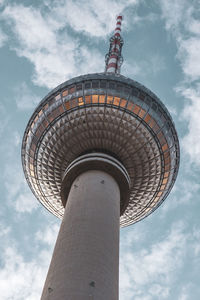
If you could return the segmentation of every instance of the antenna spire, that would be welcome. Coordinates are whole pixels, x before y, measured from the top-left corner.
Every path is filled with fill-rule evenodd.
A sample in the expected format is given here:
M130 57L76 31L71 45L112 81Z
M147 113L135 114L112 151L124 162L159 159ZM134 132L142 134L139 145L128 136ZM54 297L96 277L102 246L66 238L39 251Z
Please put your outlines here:
M123 58L121 54L123 44L123 40L121 36L121 29L122 15L118 15L116 19L117 20L114 34L110 39L110 45L109 52L106 54L105 59L105 72L109 73L113 73L120 74L120 69L123 62Z

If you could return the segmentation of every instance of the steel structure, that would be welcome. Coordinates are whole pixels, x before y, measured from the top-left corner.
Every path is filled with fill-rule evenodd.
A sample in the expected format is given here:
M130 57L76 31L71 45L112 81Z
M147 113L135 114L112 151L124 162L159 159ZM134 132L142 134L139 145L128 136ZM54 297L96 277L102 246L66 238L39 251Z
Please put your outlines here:
M89 263L85 257L85 269L82 275L87 277L88 286L95 288L96 281L100 282L99 287L101 294L97 290L94 299L117 299L118 283L116 265L118 269L118 239L115 230L119 221L122 227L135 223L152 213L165 199L169 193L176 179L179 163L179 146L177 134L172 120L169 113L164 105L155 94L142 85L135 81L119 74L122 61L121 50L123 43L120 33L122 17L118 16L114 35L110 40L110 47L109 52L106 56L106 64L105 73L88 74L71 79L63 83L50 92L39 104L29 121L25 131L22 146L22 160L24 172L29 185L37 199L52 213L63 220L57 244L61 244L59 240L63 234L73 229L83 243L81 236L85 234L87 237L85 243L90 240L88 247L98 252L95 245L90 247L91 241L86 231L101 227L105 223L110 226L101 234L106 239L100 241L106 244L114 235L113 246L116 242L114 254L116 262L111 272L107 274L99 258L95 260L92 271L87 269ZM74 248L66 250L70 253L65 264L65 276L70 278L70 286L59 288L62 284L53 282L52 274L59 271L64 259L62 255L64 246L56 246L43 294L42 299L50 299L48 295L55 292L51 299L60 299L66 295L71 299L93 299L93 293L80 288L80 292L76 292L72 282L82 282L83 278L77 277L77 266L72 266L76 271L76 275L69 275L67 269L72 260L78 260L74 256ZM86 221L91 222L88 228L79 232L81 225L76 228L77 218L71 220L71 215L82 214L85 208L79 209L89 196L84 191L86 184L93 197L88 206ZM95 189L100 189L94 184L88 183L88 177L91 173L93 178L101 178L102 195L95 194ZM116 209L110 208L117 206L117 200L113 199L112 205L108 208L104 199L113 195L119 199L119 217ZM112 292L98 276L105 276L109 282L111 276L115 277L115 283L111 284ZM102 223L95 224L99 210L99 200L104 208L102 215ZM106 190L104 182L110 183L109 193L102 196ZM70 244L74 237L73 233L69 234L66 245ZM113 255L108 251L112 255L104 256L104 263L110 265L109 257ZM78 197L84 199L74 207ZM105 231L113 228L108 237ZM97 279L90 279L91 273ZM82 187L76 195L80 183ZM98 267L98 275L93 269ZM98 230L92 234L100 235ZM117 193L115 183L119 189ZM93 255L92 251L89 256Z

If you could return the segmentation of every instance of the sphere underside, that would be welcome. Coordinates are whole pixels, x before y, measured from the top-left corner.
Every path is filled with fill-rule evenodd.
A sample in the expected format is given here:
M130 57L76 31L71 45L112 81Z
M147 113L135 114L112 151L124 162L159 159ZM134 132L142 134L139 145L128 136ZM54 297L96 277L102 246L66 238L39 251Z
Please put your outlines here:
M166 197L171 189L177 175L179 160L179 148L177 136L173 123L166 109L156 96L148 90L134 81L118 75L101 73L81 76L68 81L59 86L43 99L31 118L25 132L22 148L22 160L25 174L28 182L35 195L47 209L57 216L62 218L64 211L60 195L63 176L70 163L80 155L98 150L112 155L124 165L131 179L130 196L128 205L121 215L120 222L121 226L127 226L140 220L155 210Z

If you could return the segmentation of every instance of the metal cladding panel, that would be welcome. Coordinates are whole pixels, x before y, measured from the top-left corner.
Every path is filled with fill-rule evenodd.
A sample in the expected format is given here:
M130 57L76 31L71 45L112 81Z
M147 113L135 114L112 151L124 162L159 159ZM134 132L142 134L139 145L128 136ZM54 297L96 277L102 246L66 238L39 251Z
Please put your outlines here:
M70 163L81 154L96 150L111 154L122 162L128 172L131 179L131 190L129 204L121 217L121 226L126 226L136 222L147 216L163 202L173 185L177 175L179 163L179 143L173 122L165 106L151 91L134 81L121 75L105 73L98 73L80 76L72 79L60 85L47 95L40 103L30 119L24 135L22 147L22 162L26 178L33 192L40 202L55 215L62 218L64 211L60 196L60 192L63 174Z

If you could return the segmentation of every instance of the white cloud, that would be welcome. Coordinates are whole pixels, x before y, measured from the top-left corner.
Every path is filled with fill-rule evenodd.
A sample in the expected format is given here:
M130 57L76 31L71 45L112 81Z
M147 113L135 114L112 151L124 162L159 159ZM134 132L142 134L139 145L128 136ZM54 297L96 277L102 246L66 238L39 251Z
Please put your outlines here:
M42 231L41 230L36 233L36 239L41 242L51 246L54 245L58 234L59 229L59 225L56 223L54 224L49 224L49 227Z
M29 88L25 82L24 81L21 85L16 88L15 88L16 102L17 108L20 110L26 110L35 108L37 104L38 104L41 99L32 92Z
M191 162L196 163L199 167L200 165L200 117L199 119L200 113L200 83L196 85L196 88L192 87L188 88L184 87L183 89L179 88L179 92L188 100L186 103L181 115L181 119L186 121L188 124L188 131L181 141L182 147L186 154L190 154L189 155Z
M7 112L6 114L6 109L4 105L1 102L0 105L0 121L1 119L0 126L0 136L2 135L8 123L9 119Z
M186 244L188 237L184 232L184 227L182 223L175 223L172 227L170 233L161 240L155 243L149 248L140 249L139 252L133 252L133 245L130 245L126 248L121 257L120 272L120 296L122 300L140 299L147 299L152 300L158 297L160 299L166 299L169 295L173 280L175 279L182 266L184 258Z
M130 0L117 2L112 0L106 1L99 1L95 0L83 5L81 1L61 1L53 3L50 1L45 1L49 9L47 14L42 8L39 10L32 7L26 7L22 5L7 5L3 13L4 20L11 25L11 27L15 34L17 45L13 46L18 56L26 57L34 66L33 82L38 85L51 88L71 77L84 73L100 72L104 70L104 55L102 55L97 47L86 45L87 41L81 40L77 34L76 39L70 35L69 25L75 32L83 32L91 36L101 37L105 37L110 31L114 29L115 17L116 14L133 5L137 4L138 0Z
M4 175L4 184L7 191L8 204L13 207L19 213L30 213L35 209L39 207L39 203L30 190L24 177L21 166L18 164L21 162L14 163L13 160L10 164L9 162L5 167L3 175Z
M2 47L4 45L8 38L6 34L3 32L1 28L0 29L0 47Z
M6 227L0 224L0 229L3 229L4 235L4 242L0 246L0 276L1 296L1 300L9 300L13 299L18 300L33 300L40 299L50 261L58 229L58 225L49 223L45 228L44 226L44 232L40 231L40 235L36 234L36 239L33 238L32 241L37 244L37 247L40 246L36 256L35 254L34 257L29 256L25 258L21 252L14 246L16 241L6 234L10 232L10 228L6 228ZM31 234L29 231L29 235ZM42 241L42 245L40 242ZM43 240L40 239L44 238Z
M161 6L162 17L165 21L165 26L167 30L169 30L176 35L178 34L179 26L183 21L184 20L187 13L187 8L191 6L190 5L187 0L167 0L169 1L163 0L159 0L160 8Z
M196 80L200 78L200 35L195 37L191 37L187 39L179 39L179 45L178 58L180 59L183 71L185 75L190 81ZM199 32L200 30L200 25L199 27Z
M175 186L173 188L170 195L170 199L167 199L163 204L160 209L160 212L159 217L164 218L162 217L166 217L166 213L170 211L174 211L177 207L182 208L186 205L193 205L196 200L195 196L193 195L198 195L200 190L200 184L195 182L195 181L190 178L192 174L192 170L188 170L185 174L185 178L183 178L179 181L177 181ZM183 162L183 166L182 166L185 170L186 172L188 162L186 163ZM192 185L192 190L191 188Z
M8 300L12 299L19 300L31 300L40 299L42 288L44 284L45 278L51 255L51 251L41 251L37 257L36 256L34 260L30 261L25 260L21 254L13 247L9 247L1 251L1 257L3 265L1 266L0 271L1 300Z
M63 21L63 26L66 26L66 20L73 30L77 31L81 31L92 36L100 37L105 36L109 33L114 29L115 21L115 17L120 13L129 8L138 4L139 0L124 0L120 1L108 0L104 0L100 1L96 0L91 0L87 1L87 5L85 2L81 1L64 0L64 1L58 3L58 5L53 8L53 13L55 17L55 15Z
M1 150L4 154L4 158L7 160L2 170L3 184L6 190L7 204L15 209L18 213L31 212L35 209L39 207L39 203L33 195L28 186L23 173L21 164L20 159L20 155L21 137L17 131L13 131L9 136L5 143L1 146Z
M10 232L11 228L7 226L3 225L5 224L0 223L0 237L5 236Z

